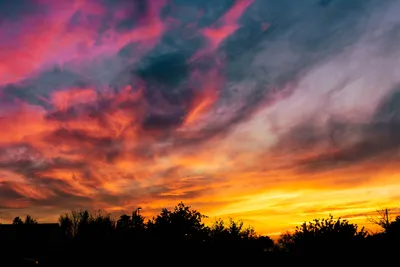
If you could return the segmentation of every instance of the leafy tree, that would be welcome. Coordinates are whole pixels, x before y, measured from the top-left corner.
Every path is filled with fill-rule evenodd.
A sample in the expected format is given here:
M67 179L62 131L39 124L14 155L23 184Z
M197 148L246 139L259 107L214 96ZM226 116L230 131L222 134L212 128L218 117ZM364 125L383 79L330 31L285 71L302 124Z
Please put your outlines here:
M90 216L89 212L86 210L82 210L78 212L77 211L73 211L70 213L65 213L64 215L60 215L59 220L60 227L61 227L65 235L69 237L74 237L78 235L79 231L86 227L88 225Z
M325 253L339 250L346 251L350 249L356 242L363 239L369 234L363 228L358 232L358 226L346 220L336 219L335 220L332 215L328 218L324 219L314 219L312 222L304 223L300 226L297 226L293 233L288 232L281 235L279 242L283 248L293 252L305 255L311 253Z
M268 236L258 236L256 239L257 244L264 252L273 250L274 245L274 241Z
M255 232L253 228L251 227L243 228L244 224L242 220L237 221L233 220L234 219L230 218L227 226L225 226L225 222L221 219L220 218L216 220L215 220L210 229L210 234L213 238L220 239L226 239L231 241L235 239L253 239L257 237Z
M210 230L210 235L212 240L215 241L222 241L228 239L229 235L229 232L225 225L225 223L220 217L218 220L217 218L211 226L209 232Z
M59 221L60 226L64 234L68 237L75 237L77 236L81 238L85 237L86 238L92 237L95 238L110 234L115 227L115 223L109 214L105 214L100 210L92 214L87 210L82 210L78 212L74 211L60 216Z
M389 238L393 240L391 241L400 241L400 216L397 216L394 220L389 223L386 228L385 231Z
M24 218L24 222L20 217L15 217L13 220L12 224L16 225L20 225L24 224L28 225L33 224L37 224L36 218L35 220L32 216L28 215L26 215L25 220Z
M74 227L74 223L70 215L71 214L65 213L64 215L60 215L59 220L58 219L60 227L63 233L66 237L71 238L76 235L75 234Z
M144 229L145 227L145 222L144 224L145 217L139 214L138 210L136 210L132 212L131 220L132 226L132 228L137 229Z
M254 228L251 226L246 227L248 228L243 229L240 233L241 238L244 239L254 239L259 238L256 233Z
M88 227L88 228L95 237L105 237L110 235L115 227L115 221L111 218L111 214L98 210L98 211L93 214L90 214L89 218Z
M31 224L37 224L37 223L36 219L35 219L29 215L26 215L24 222L24 224L30 225Z
M240 238L242 234L243 222L244 221L234 221L231 217L229 220L228 231L231 237L238 238Z
M132 227L132 223L131 216L124 214L122 215L121 215L119 220L117 221L117 225L116 225L118 229L128 229Z
M204 238L205 230L205 226L202 220L207 217L196 210L192 210L190 206L186 206L181 202L175 207L173 211L169 211L168 209L162 209L161 213L153 220L148 223L150 229L152 229L166 238L185 240L192 239L201 239L200 236Z
M23 223L22 219L19 217L15 217L13 220L12 224L15 225L22 225Z

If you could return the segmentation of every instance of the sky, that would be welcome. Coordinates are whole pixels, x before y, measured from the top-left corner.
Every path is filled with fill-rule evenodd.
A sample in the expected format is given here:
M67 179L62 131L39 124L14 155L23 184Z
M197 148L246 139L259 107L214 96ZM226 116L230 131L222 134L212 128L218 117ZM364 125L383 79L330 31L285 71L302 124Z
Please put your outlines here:
M0 221L10 222L13 217L31 213L40 222L53 222L64 212L86 208L103 209L116 215L141 207L143 215L149 218L160 212L161 208L171 208L181 201L209 216L209 220L216 218L235 218L253 226L257 232L273 235L314 218L341 216L361 225L369 226L366 219L378 209L399 207L400 195L400 52L400 2L393 0L236 0L136 0L69 0L0 0Z

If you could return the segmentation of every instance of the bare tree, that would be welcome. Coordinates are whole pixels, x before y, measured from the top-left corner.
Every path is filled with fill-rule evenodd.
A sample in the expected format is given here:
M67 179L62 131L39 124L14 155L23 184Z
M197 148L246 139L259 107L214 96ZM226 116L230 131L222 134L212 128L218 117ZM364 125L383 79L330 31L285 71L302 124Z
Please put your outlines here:
M379 226L384 230L386 231L388 228L393 219L391 215L391 209L386 208L386 209L377 210L377 215L373 217L368 217L367 220L372 223Z

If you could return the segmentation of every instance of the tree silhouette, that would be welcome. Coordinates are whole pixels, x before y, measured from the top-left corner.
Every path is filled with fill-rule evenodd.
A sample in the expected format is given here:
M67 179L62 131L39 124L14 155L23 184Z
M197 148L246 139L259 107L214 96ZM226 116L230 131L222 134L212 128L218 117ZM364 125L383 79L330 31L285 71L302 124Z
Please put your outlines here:
M99 210L92 213L87 210L74 211L59 216L59 227L64 235L58 236L56 231L51 233L52 239L43 229L30 215L23 219L15 217L12 223L23 227L0 227L0 241L14 252L16 247L19 257L34 256L52 258L52 263L48 266L71 266L77 263L89 266L107 264L117 266L131 264L133 252L137 256L150 254L158 256L149 259L154 265L158 259L164 265L166 257L174 256L174 264L179 265L183 264L190 265L205 263L214 262L219 259L226 264L239 264L239 260L243 265L268 264L278 263L282 265L308 263L320 257L326 257L330 262L351 259L357 260L357 264L362 264L364 259L392 259L396 257L400 242L400 215L392 220L385 212L381 220L382 232L368 235L366 231L346 220L336 219L331 216L325 219L316 219L298 226L294 231L282 234L276 247L271 237L257 235L252 227L244 227L243 221L217 219L209 227L204 224L205 215L180 202L173 210L162 209L159 215L145 223L145 218L136 210L130 215L123 214L116 222L109 214ZM6 251L4 255L12 255Z
M75 229L73 221L68 213L65 214L60 216L58 221L63 234L64 234L64 236L68 238L72 238L75 234L74 228Z
M19 217L15 217L13 220L12 224L15 225L22 225L23 223L22 219Z
M268 236L258 236L256 239L256 241L258 245L257 247L261 249L262 249L263 252L272 251L272 250L274 246L274 241Z
M205 232L204 233L205 227L202 221L206 216L195 210L192 210L190 206L185 206L181 201L174 209L172 212L167 209L162 209L161 213L155 219L148 222L148 226L156 232L165 238L175 239L179 240L200 239L200 236L204 236Z
M35 219L29 215L26 215L24 222L24 224L30 225L31 224L37 224L37 223L36 219Z
M229 232L227 228L225 227L225 223L222 219L218 218L219 219L216 219L210 228L210 235L211 239L215 242L220 242L229 238Z
M21 225L25 224L26 225L37 224L37 222L34 218L29 215L26 215L25 220L24 218L24 222L20 217L15 217L13 220L12 224L15 225Z
M63 232L66 236L71 238L77 236L80 230L84 229L87 225L89 221L90 213L86 210L82 210L78 212L77 211L73 211L70 213L66 213L62 215L60 215L59 219L59 223L61 228Z
M132 228L137 229L144 229L145 227L145 222L144 224L145 217L139 214L139 210L138 209L134 211L133 210L131 218Z
M122 215L121 215L119 220L118 220L116 225L118 229L128 229L132 227L132 222L131 217L125 214L124 214Z
M222 241L223 240L229 241L231 242L236 240L245 239L252 239L257 237L255 232L252 227L244 228L244 224L242 220L236 221L230 218L227 226L221 218L215 220L210 229L210 234L213 239Z
M383 242L385 242L385 245L383 246L387 251L391 251L391 253L395 253L399 249L400 245L400 216L397 216L395 219L390 221L386 226L383 233Z
M241 221L235 222L231 217L229 220L228 231L231 237L234 238L240 238L242 234L243 222Z
M342 253L349 252L352 246L354 246L360 240L364 239L369 234L362 228L359 232L357 224L351 224L348 220L334 219L332 215L328 218L324 219L314 219L312 222L304 223L300 226L297 226L293 233L288 232L280 236L279 242L284 249L288 250L301 255L318 254L322 255L336 251L336 253Z
M385 228L387 234L391 236L396 237L398 240L400 237L400 216L397 216L395 220L391 221L389 225Z
M378 218L373 217L369 217L368 220L369 221L379 226L384 230L386 231L390 224L392 220L390 213L391 210L386 208L387 209L378 210L376 211L378 216L377 216Z
M75 237L83 238L87 239L92 237L96 239L102 237L106 235L110 235L111 231L115 228L115 223L110 214L106 214L99 210L92 214L87 210L82 210L78 212L73 210L71 213L67 213L59 217L59 224L61 228L64 235L70 238Z

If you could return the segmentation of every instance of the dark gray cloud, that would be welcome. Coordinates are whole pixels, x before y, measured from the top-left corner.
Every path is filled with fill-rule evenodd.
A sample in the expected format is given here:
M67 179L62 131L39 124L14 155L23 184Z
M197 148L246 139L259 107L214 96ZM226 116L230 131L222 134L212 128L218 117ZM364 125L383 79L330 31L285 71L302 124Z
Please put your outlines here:
M136 71L137 76L145 81L147 85L165 86L172 89L177 87L183 82L181 81L187 80L189 73L188 67L186 62L188 58L180 52L178 53L172 53L164 55L161 55L150 60L150 61L147 65L140 68ZM172 98L168 100L175 100Z
M23 198L24 196L16 192L8 182L0 182L0 209L6 208L8 207L4 205L4 202L8 201L13 202Z
M70 150L70 153L82 154L82 153L86 155L86 157L93 158L105 157L105 160L111 163L118 157L119 153L123 148L123 144L122 141L116 138L108 137L96 137L84 131L63 129L61 128L47 136L47 142L56 146L61 142L69 144L76 149Z
M296 81L312 68L333 57L357 41L364 32L362 26L366 16L376 8L370 1L333 1L325 7L320 5L318 1L305 1L301 2L287 1L256 1L247 11L245 15L241 20L244 26L228 39L224 47L228 55L229 63L226 67L226 71L230 80L237 83L246 80L251 80L255 85L251 87L247 86L245 94L237 90L236 86L229 85L221 92L222 96L219 100L220 105L236 106L240 99L246 97L246 105L236 108L230 119L232 123L240 122L256 109L251 106L265 105L265 101L271 94L271 88L281 87L288 82ZM261 22L267 22L271 24L267 31L261 33L260 28Z
M60 210L78 209L90 206L93 199L80 195L71 188L68 183L63 182L59 180L49 179L43 178L42 184L34 186L38 188L50 189L52 193L48 198L34 198L18 193L11 184L6 182L0 183L0 209L4 210L13 209L26 209L27 206L38 206L44 209L52 208ZM63 192L57 188L64 188ZM71 190L66 193L69 188ZM55 187L56 183L58 187Z
M7 21L12 20L10 21L15 21L27 15L33 14L41 12L43 13L47 10L46 6L42 5L39 5L33 1L26 0L16 1L1 0L0 3L0 25L2 21L2 20Z
M60 169L67 170L71 172L79 170L80 172L85 171L85 167L87 170L87 165L81 161L70 161L66 159L60 158L47 159L45 160L39 157L34 158L31 156L27 158L12 159L0 161L0 169L5 170L11 171L24 177L28 180L39 183L41 183L45 181L43 176L39 174L48 171Z
M166 7L163 15L166 17L171 17L178 20L183 24L186 25L190 23L196 23L200 28L210 26L220 18L227 10L234 5L235 1L233 0L223 0L216 2L211 2L199 0L193 0L189 1L181 0L175 0L171 2L174 3Z
M195 137L187 136L176 139L174 143L184 145L195 144L216 136L230 132L231 128L251 117L253 113L268 102L275 88L298 79L311 68L343 51L348 46L355 43L363 33L361 25L365 16L375 8L370 1L355 1L351 3L344 1L308 1L300 5L291 1L276 2L268 1L256 1L245 13L240 21L241 27L237 32L227 39L218 52L226 55L227 64L222 74L228 77L228 84L219 90L220 97L214 108L221 110ZM125 81L133 82L139 78L145 81L148 86L144 96L151 106L148 117L144 121L145 128L152 124L152 129L158 124L160 129L170 131L171 127L179 127L183 121L182 117L187 114L194 92L193 85L188 84L188 75L191 70L205 70L216 67L215 57L206 56L189 65L185 62L199 48L199 44L205 44L198 35L194 38L186 39L181 36L174 36L174 31L166 33L161 42L140 62L129 67L116 77L116 84ZM267 31L262 32L261 27L263 22L271 24ZM229 1L218 6L228 8L234 1ZM248 81L252 82L241 87L236 85ZM202 26L212 25L215 19ZM162 115L151 109L158 109ZM224 13L219 12L217 18ZM177 38L169 38L170 35Z
M37 77L29 78L16 84L11 84L0 88L2 92L2 96L0 99L0 103L6 104L14 101L15 99L20 100L33 105L39 105L48 108L52 108L48 101L52 93L57 92L55 91L75 87L83 87L91 84L89 80L69 70L63 70L57 67L53 69L40 73Z
M52 208L60 210L73 210L84 209L92 205L93 200L89 197L74 194L74 191L72 190L69 192L53 189L53 195L45 199L29 199L31 206L37 206L45 208Z
M355 124L350 122L338 121L332 120L326 128L322 129L314 128L312 122L308 125L304 124L300 125L291 130L289 134L284 139L290 144L287 148L289 152L297 149L303 152L312 150L316 148L324 142L329 145L331 149L335 149L337 151L318 155L299 162L300 168L305 168L308 170L320 171L326 169L333 169L341 167L351 166L369 160L374 160L387 162L398 159L397 151L400 149L400 94L398 90L393 90L382 102L378 107L375 114L369 123L365 124ZM346 142L349 136L355 133L358 139L350 144Z

